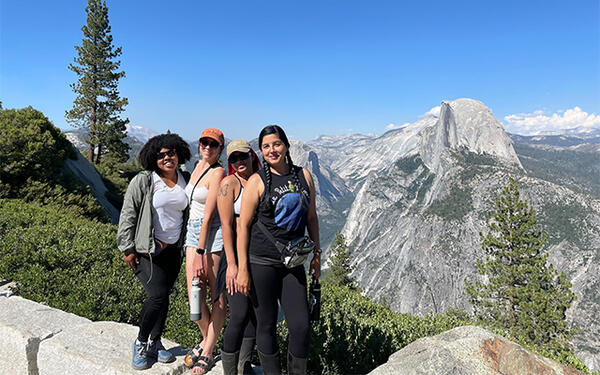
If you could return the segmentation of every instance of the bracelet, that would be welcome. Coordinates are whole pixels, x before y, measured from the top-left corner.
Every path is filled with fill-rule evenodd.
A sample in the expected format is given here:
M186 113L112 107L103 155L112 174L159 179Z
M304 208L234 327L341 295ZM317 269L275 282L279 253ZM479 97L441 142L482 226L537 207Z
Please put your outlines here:
M320 249L314 248L313 251L315 254L320 254L322 253L322 249L318 248Z
M203 255L205 253L205 249L201 248L197 248L196 251L197 254Z

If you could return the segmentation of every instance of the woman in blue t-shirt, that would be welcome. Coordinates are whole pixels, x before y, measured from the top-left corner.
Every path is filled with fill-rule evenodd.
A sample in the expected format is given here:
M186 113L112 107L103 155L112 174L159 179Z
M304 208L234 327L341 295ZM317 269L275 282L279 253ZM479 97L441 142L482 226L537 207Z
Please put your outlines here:
M282 128L276 125L264 127L259 136L259 146L263 156L263 168L250 177L243 195L237 246L239 264L236 285L239 291L250 295L253 301L257 323L256 341L260 359L265 375L281 374L279 355L276 336L276 326L279 300L285 316L289 332L288 358L288 374L305 374L309 347L309 316L307 298L307 281L303 264L289 269L283 265L280 252L272 241L256 223L260 221L272 237L283 244L304 236L306 228L315 245L315 251L308 269L314 278L320 278L320 253L318 220L315 205L315 191L312 177L307 169L293 165L289 150L290 144Z

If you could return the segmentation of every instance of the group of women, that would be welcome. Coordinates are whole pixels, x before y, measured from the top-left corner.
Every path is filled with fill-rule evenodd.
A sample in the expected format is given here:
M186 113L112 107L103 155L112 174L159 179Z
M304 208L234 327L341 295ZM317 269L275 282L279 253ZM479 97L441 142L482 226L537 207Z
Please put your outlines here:
M144 169L129 183L120 217L118 235L118 245L127 263L143 286L147 297L141 309L138 336L133 345L132 365L136 370L149 368L153 361L170 362L176 359L160 342L167 315L170 294L185 256L188 295L194 279L200 280L203 292L201 318L196 322L204 339L185 356L185 363L192 368L192 373L204 374L214 366L214 347L223 326L229 304L229 323L225 329L221 357L225 375L250 372L249 359L255 340L259 358L265 374L281 374L276 328L279 303L283 311L289 331L289 343L287 356L288 374L305 374L309 347L309 316L307 298L307 278L303 264L288 268L283 264L281 253L274 242L287 243L308 233L315 245L308 273L317 280L320 276L320 254L318 221L316 212L314 183L308 170L294 165L289 150L290 144L284 131L278 125L269 125L261 131L258 137L262 163L246 140L231 140L226 149L228 175L218 161L225 146L223 132L213 128L205 129L200 136L198 146L201 159L190 174L179 169L191 156L187 143L176 134L164 134L151 138L140 151L139 160ZM204 302L210 294L211 308Z

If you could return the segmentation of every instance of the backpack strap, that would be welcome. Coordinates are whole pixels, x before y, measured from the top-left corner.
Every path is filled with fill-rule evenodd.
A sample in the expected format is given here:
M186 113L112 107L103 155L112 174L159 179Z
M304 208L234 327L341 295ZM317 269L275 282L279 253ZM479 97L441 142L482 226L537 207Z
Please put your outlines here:
M186 184L189 183L190 179L191 179L191 175L190 172L186 171L180 171L182 175L183 176L186 183Z
M273 236L265 225L258 219L257 218L256 224L266 237L273 243L280 253L283 253L283 249L285 248L285 245L280 242Z

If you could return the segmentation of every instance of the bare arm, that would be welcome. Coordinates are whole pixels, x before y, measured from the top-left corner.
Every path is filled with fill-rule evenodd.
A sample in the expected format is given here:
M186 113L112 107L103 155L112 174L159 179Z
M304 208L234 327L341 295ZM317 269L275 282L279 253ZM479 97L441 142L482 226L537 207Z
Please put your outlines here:
M247 296L250 286L248 268L248 256L249 232L251 223L259 203L260 197L265 188L258 173L251 176L246 185L242 199L240 218L239 232L237 235L238 273L236 282L238 290Z
M316 211L316 202L314 182L310 173L307 169L303 169L304 176L309 186L310 200L310 204L309 211L307 215L307 227L309 235L315 244L315 249L320 250L319 230L318 217ZM320 276L321 271L320 260L320 252L315 252L309 266L309 273L312 273L317 280Z
M224 246L224 250L226 254L227 264L226 288L231 295L235 292L235 279L237 276L237 266L235 260L235 232L234 200L240 189L238 180L232 176L228 176L221 181L217 196L217 206L221 223Z
M217 196L221 180L225 177L225 171L221 168L217 168L207 177L209 178L208 185L208 193L205 205L204 215L203 219L197 247L203 249L205 248L213 217L217 208Z

